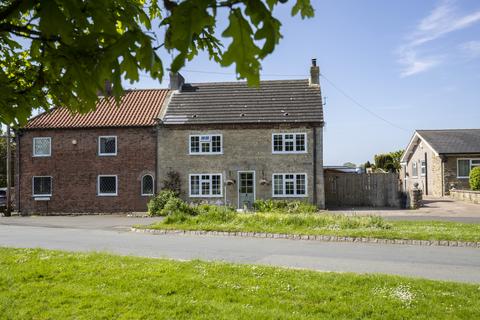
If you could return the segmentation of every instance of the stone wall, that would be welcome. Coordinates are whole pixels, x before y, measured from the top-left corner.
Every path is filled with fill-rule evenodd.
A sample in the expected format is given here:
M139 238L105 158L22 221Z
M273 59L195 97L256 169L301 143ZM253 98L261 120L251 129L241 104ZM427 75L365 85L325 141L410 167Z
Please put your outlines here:
M82 213L146 211L147 197L141 195L141 179L143 175L150 174L155 177L156 147L156 133L153 127L141 128L114 128L92 129L42 130L26 131L19 136L19 171L16 172L19 189L18 200L22 214L39 213ZM49 201L35 201L32 195L32 176L52 176L52 195ZM97 175L106 174L118 175L118 196L111 196L105 197L97 196ZM102 135L117 135L117 156L98 156L98 138ZM51 137L51 157L32 157L32 143L33 137ZM72 143L75 139L76 144Z
M164 176L169 171L175 171L179 173L182 186L181 195L185 200L195 202L206 201L220 203L226 203L234 207L238 207L238 171L255 171L255 189L256 199L267 199L272 198L272 173L307 173L307 197L287 198L308 201L312 203L316 202L320 208L324 208L322 127L314 128L309 126L273 125L267 126L263 125L258 127L203 127L186 129L180 126L175 128L160 127L158 133L158 173L160 177ZM224 186L222 197L203 198L189 197L189 174L198 173L222 173L224 181L231 180L236 183ZM272 133L307 132L307 152L299 154L272 154ZM211 155L189 155L189 136L193 134L222 134L223 144L223 154ZM314 131L316 131L317 151L316 195L314 196L313 160L314 140ZM157 188L162 188L161 178L158 182ZM261 184L261 179L267 182Z
M462 190L466 190L470 189L469 182L469 178L457 178L457 160L461 158L480 158L480 153L475 155L466 155L448 156L444 164L445 172L444 179L445 177L445 185L447 192L453 188Z
M480 191L462 190L457 190L454 189L450 190L450 196L454 199L473 203L478 204L480 204Z

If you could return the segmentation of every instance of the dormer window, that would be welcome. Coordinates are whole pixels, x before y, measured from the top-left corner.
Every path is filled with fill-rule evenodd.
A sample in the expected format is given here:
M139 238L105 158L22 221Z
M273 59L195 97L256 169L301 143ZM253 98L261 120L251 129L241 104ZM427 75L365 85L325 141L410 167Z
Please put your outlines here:
M100 136L98 142L98 149L99 147L98 154L100 156L116 156L117 154L117 137L115 136Z
M189 154L222 154L222 135L218 134L214 134L210 135L190 135L190 143Z

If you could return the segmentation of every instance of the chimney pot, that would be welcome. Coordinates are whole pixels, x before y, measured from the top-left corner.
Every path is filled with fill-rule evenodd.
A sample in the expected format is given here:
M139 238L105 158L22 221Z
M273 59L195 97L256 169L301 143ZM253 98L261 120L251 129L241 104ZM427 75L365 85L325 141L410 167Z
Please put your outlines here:
M312 85L320 85L319 79L320 75L320 69L317 65L316 57L312 59L312 64L310 70L310 75L309 84Z

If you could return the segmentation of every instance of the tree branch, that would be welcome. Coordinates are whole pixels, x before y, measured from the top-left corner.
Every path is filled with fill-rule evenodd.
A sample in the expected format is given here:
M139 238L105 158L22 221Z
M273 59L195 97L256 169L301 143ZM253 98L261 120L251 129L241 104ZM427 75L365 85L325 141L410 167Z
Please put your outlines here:
M0 20L4 20L8 18L14 11L18 9L24 0L16 0L11 3L11 4L0 11Z

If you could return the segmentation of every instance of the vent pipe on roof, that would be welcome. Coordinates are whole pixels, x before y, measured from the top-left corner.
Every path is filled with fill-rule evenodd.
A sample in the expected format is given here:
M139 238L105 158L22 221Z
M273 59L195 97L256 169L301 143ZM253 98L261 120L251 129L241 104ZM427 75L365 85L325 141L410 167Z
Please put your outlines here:
M170 71L169 74L170 78L169 89L173 90L177 90L181 91L183 84L184 86L185 81L184 77L179 73Z
M319 80L320 74L320 69L317 65L317 62L315 58L312 59L312 64L310 70L310 75L309 84L312 85L318 85L320 84Z

